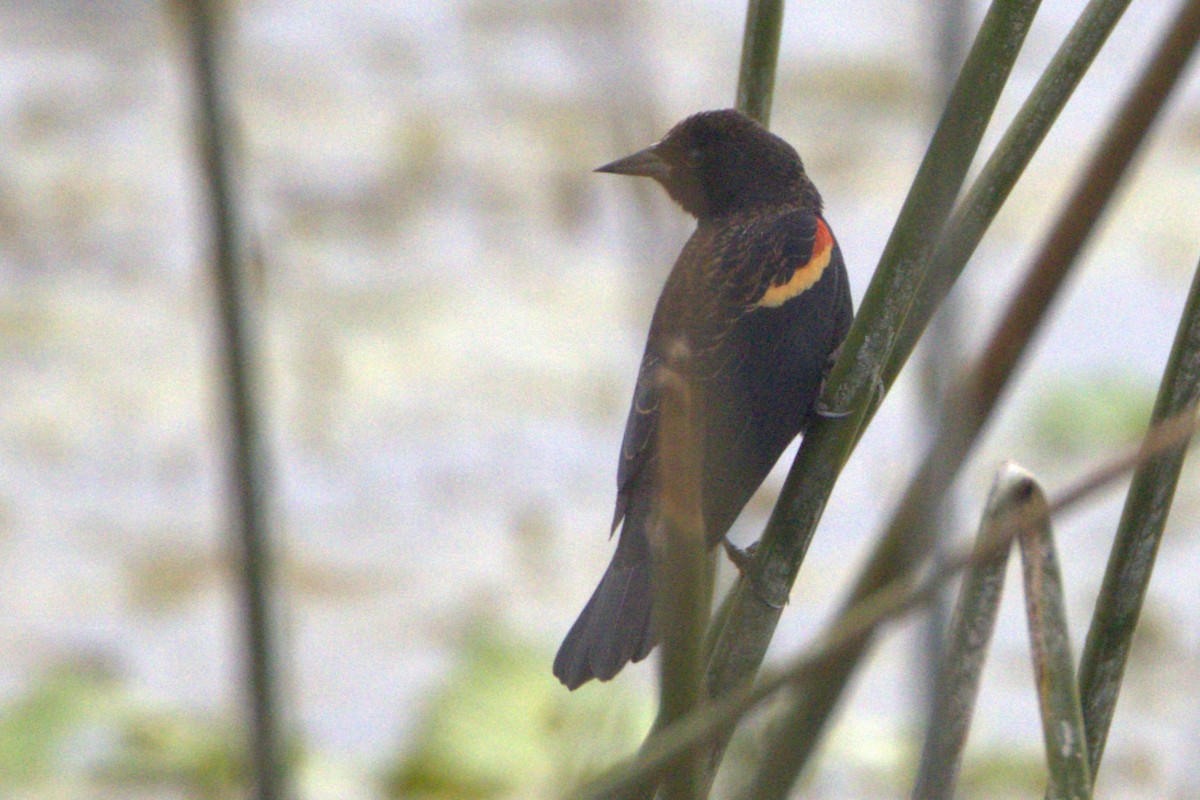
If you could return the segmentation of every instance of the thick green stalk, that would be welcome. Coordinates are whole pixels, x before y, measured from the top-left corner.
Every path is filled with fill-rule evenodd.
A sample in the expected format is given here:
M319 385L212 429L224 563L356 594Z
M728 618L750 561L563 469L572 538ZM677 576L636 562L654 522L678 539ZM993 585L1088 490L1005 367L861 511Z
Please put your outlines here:
M750 579L739 581L725 624L716 641L708 675L710 693L717 696L750 679L758 669L833 485L856 440L875 382L931 255L933 235L945 222L1040 0L996 0L987 14L926 154L841 355L828 381L825 406L843 411L843 415L818 417L808 430L752 564Z
M748 0L738 85L736 95L736 108L767 127L769 123L780 41L784 7L784 0Z
M235 550L240 556L240 582L241 619L244 624L247 697L251 713L252 766L257 800L275 800L285 797L285 772L278 735L279 707L271 607L272 585L268 514L268 460L260 429L254 382L257 347L253 320L240 269L245 250L241 227L244 217L239 214L229 154L229 110L224 99L217 66L216 3L200 0L184 4L196 95L196 120L206 198L213 228L213 276L218 302L221 369L228 422L228 496L231 529L235 536Z

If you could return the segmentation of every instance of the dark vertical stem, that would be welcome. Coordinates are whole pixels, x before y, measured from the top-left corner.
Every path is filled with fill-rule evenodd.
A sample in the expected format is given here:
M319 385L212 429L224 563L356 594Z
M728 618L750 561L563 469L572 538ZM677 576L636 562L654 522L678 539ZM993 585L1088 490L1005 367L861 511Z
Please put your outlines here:
M768 125L782 25L783 0L748 0L736 100L736 109L759 121L764 127ZM705 645L706 653L710 657L732 606L733 592L725 597L717 610L708 631Z
M944 412L942 400L950 376L964 355L960 333L961 304L956 297L948 297L932 320L918 371L920 387L922 420L926 433L931 436ZM937 671L929 668L930 661L943 651L949 609L948 594L942 591L931 605L918 637L918 652L913 664L914 678L920 690L917 712L920 724L928 729L935 707L935 697L939 684ZM968 47L968 5L966 0L943 0L938 6L935 48L938 88L936 93L943 104L948 98ZM935 567L941 563L945 549L945 533L956 528L953 495L948 495L936 508L928 526L936 532L930 559Z
M736 99L736 108L766 126L769 122L783 18L784 0L748 0L741 61Z
M216 3L195 0L183 4L195 83L195 118L208 213L213 231L213 275L217 301L220 369L228 418L228 495L230 522L241 559L240 598L246 649L246 678L250 705L253 773L257 800L278 800L285 797L285 776L278 739L278 718L270 605L271 583L267 512L267 463L253 383L255 344L252 315L243 289L240 262L244 252L229 157L227 113L217 68Z

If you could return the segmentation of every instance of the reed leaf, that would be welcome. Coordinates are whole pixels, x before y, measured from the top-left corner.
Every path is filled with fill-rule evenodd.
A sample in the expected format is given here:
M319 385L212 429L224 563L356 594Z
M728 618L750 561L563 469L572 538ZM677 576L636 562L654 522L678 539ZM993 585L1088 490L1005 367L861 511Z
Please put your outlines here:
M1006 465L996 476L987 501L976 538L972 563L965 573L946 639L946 647L939 660L935 692L930 715L930 727L923 748L913 794L914 800L952 800L977 695L983 666L994 628L1011 547L996 548L989 545L1000 536L1000 528L1021 512L1031 497L1028 477L1022 470Z
M1038 695L1049 778L1047 793L1048 800L1088 800L1091 796L1091 780L1080 700L1070 645L1060 569L1054 546L1048 504L1040 487L1029 478L1028 513L1018 538L1021 551L1027 616L1036 689Z

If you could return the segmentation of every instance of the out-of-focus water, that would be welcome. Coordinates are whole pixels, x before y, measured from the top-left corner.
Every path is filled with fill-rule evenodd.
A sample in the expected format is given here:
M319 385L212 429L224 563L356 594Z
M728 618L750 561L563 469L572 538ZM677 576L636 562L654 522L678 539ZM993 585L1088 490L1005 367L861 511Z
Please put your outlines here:
M654 189L588 171L651 141L685 113L731 103L743 12L739 4L331 3L265 1L239 4L229 79L236 90L245 194L262 266L266 386L277 482L290 697L305 736L319 752L369 761L403 744L465 621L485 613L546 649L547 660L607 562L615 457L652 301L689 225ZM135 691L163 704L209 709L237 703L237 635L220 509L220 422L212 373L212 315L178 33L154 4L5 3L0 12L0 350L0 697L15 695L52 662L79 652L103 656ZM1103 452L1050 452L1028 423L1050 390L1109 374L1152 394L1199 252L1200 96L1194 79L1172 106L967 475L961 505L971 520L999 459L1011 457L1042 471L1053 488ZM922 3L852 0L829 7L800 3L789 9L773 124L805 157L845 251L856 296L860 298L921 155L934 117L931 23ZM1186 471L1146 611L1155 633L1136 653L1109 746L1105 794L1122 796L1194 786L1197 656L1195 468ZM1135 3L986 240L962 289L966 341L982 341L1081 162L1175 3ZM772 652L793 652L833 610L919 453L915 389L902 380L858 450L832 500ZM910 640L893 636L858 683L817 790L839 787L839 767L871 769L862 740L901 742L911 720L897 688L909 686ZM1009 587L972 741L1036 749L1039 735L1017 582ZM1118 491L1059 526L1075 642L1080 647L1121 498ZM1046 0L984 146L993 145L1082 3ZM755 501L737 532L752 540L771 504ZM648 681L653 670L642 666L621 680Z

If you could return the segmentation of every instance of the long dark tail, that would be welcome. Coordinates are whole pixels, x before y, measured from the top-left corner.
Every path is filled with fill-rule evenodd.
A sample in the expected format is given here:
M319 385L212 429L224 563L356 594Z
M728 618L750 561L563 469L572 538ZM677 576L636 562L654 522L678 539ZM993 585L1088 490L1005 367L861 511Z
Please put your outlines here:
M656 643L652 621L653 598L650 552L643 525L627 518L615 554L600 583L561 645L553 665L554 675L571 691L594 677L604 682L616 675L625 664L644 659Z

